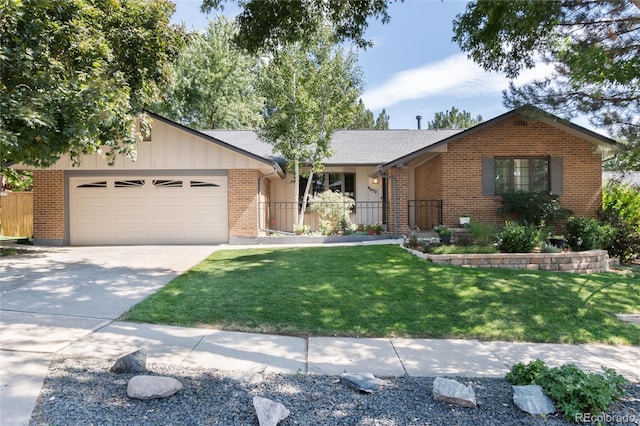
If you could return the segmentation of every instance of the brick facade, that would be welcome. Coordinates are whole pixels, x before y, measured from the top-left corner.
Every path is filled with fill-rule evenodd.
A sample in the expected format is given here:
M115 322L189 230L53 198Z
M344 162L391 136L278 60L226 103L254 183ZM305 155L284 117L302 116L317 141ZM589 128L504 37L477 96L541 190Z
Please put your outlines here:
M388 185L389 191L389 216L388 220L389 226L388 232L394 232L393 225L395 216L394 212L395 208L394 205L393 180L395 179L397 187L398 221L398 232L401 234L407 234L409 231L408 223L409 223L408 209L409 195L409 171L405 168L392 168L387 171L387 175L391 178Z
M559 198L561 205L577 215L595 218L602 202L602 179L601 154L596 151L594 144L579 137L563 131L541 121L531 122L524 121L517 114L510 118L496 123L448 144L447 151L418 167L415 173L415 189L416 197L440 197L443 201L443 224L450 226L457 225L460 214L469 213L473 219L498 225L503 223L504 219L498 215L497 211L501 204L499 196L483 196L482 191L482 158L498 156L511 157L563 157L563 193Z
M33 218L33 238L37 240L51 242L57 244L63 244L65 237L64 198L64 171L58 170L35 170L33 173L34 213Z
M229 237L258 237L258 200L257 187L260 174L257 170L245 169L230 169L228 172L228 209Z

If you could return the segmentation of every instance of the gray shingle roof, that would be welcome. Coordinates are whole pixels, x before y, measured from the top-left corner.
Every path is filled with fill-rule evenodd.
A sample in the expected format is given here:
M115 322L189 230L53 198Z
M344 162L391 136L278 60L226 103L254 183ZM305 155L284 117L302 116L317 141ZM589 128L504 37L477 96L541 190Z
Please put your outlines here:
M374 165L383 164L434 144L463 131L461 130L342 130L334 133L331 146L334 154L323 163L326 165ZM259 156L277 161L282 161L282 155L274 154L271 146L258 138L256 132L247 130L204 130L203 133Z

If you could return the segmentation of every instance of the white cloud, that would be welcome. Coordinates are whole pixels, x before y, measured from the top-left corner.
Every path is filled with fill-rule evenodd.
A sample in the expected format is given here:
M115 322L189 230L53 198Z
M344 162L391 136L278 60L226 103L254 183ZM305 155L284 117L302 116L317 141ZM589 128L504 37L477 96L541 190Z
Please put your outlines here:
M487 72L462 54L458 54L436 62L430 63L418 68L398 72L381 85L365 92L362 97L366 107L373 110L389 107L400 102L450 94L456 97L468 97L499 93L508 87L509 80L501 74ZM547 65L540 65L533 69L524 71L516 81L517 85L539 78L550 75L553 68Z

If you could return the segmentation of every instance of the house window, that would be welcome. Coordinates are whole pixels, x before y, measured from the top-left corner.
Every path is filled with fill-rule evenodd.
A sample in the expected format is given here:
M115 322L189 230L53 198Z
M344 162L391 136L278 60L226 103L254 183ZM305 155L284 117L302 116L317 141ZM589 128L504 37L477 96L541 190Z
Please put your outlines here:
M520 191L529 192L534 192L549 191L550 187L549 158L496 158L494 167L495 187L495 194Z
M355 199L355 173L326 173L322 174L314 174L312 185L310 192L310 196L313 196L328 190L341 193ZM307 183L307 179L301 179L299 185L300 202L302 199Z

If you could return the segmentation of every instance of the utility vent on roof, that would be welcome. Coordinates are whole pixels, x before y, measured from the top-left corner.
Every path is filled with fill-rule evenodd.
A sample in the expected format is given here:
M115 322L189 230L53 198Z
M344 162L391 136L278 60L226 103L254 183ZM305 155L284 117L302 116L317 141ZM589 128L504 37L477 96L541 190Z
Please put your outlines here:
M528 122L527 121L522 119L518 119L513 121L513 126L518 127L524 127L528 126Z

